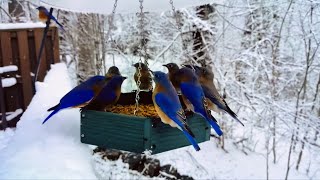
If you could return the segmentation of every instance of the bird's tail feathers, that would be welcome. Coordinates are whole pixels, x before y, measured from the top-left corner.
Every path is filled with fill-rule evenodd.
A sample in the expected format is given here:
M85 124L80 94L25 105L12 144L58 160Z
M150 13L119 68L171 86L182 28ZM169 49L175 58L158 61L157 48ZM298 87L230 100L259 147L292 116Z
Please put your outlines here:
M199 151L200 149L200 148L196 141L195 140L188 132L184 131L183 132L185 136L186 136L189 141L193 146L196 151Z
M65 30L62 25L63 24L60 24L55 18L54 20L57 25L58 25L61 30L65 32Z
M223 134L222 130L221 130L219 125L211 119L208 119L209 124L210 124L215 131L219 136L223 135Z
M210 97L206 97L211 101L216 105L217 105L219 109L221 109L227 113L240 123L243 127L244 125L238 118L236 114L232 111L224 100L223 99L223 103L219 102L216 98Z
M48 120L55 114L59 111L60 111L60 108L55 109L54 111L49 114L49 116L41 123L43 124Z
M226 105L226 110L225 111L236 120L243 126L245 125L240 121L235 113L231 110L227 104Z
M60 103L48 109L47 111L51 111L57 109L59 107Z

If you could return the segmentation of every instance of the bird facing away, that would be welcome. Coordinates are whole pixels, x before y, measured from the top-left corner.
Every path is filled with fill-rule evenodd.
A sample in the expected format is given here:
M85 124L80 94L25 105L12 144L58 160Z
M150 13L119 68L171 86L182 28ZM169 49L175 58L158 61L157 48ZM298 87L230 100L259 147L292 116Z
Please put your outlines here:
M175 88L177 92L180 92L180 88L179 83L176 78L175 75L175 73L179 70L179 66L175 63L170 63L162 65L165 66L168 70L168 75L170 80Z
M112 77L110 77L107 83L102 89L98 95L86 106L83 109L95 110L100 111L105 111L105 109L108 105L112 105L116 103L118 100L120 96L121 92L121 86L123 82L127 77L124 77L119 75L115 75Z
M214 75L213 75L212 71L208 72L202 72L203 70L200 66L188 65L183 65L183 66L188 68L194 70L199 79L199 81L201 85L202 89L203 88L203 84L205 83L203 76L204 78L204 75L203 73L207 74L205 76L208 78L212 78L212 80L214 79ZM209 109L218 113L220 112L219 108L209 99L208 99L206 95L207 95L204 91L206 98L206 100L208 104L208 109Z
M152 90L152 78L148 67L143 63L136 63L133 65L136 69L136 71L134 75L134 79L138 87L138 82L137 84L139 77L139 67L141 68L140 71L141 76L140 79L141 85L140 83L139 89L142 90Z
M112 77L116 75L119 75L120 77L121 74L119 70L116 66L111 66L108 70L105 76L108 78Z
M220 137L223 133L220 128L216 121L208 112L208 106L203 90L195 73L190 69L188 68L184 67L180 69L175 73L175 77L176 77L180 87L182 95L193 105L193 109L192 110L197 113L204 117Z
M39 11L38 16L39 20L43 22L45 22L49 19L53 20L60 28L61 30L65 31L63 27L53 15L50 15L49 11L43 6L40 6L36 8Z
M163 123L168 124L173 127L176 127L183 132L186 137L196 150L197 151L201 150L194 138L194 135L190 128L186 122L186 117L183 110L181 105L177 94L173 86L168 77L165 73L158 71L153 72L155 84L155 88L153 92L152 98L156 110Z
M50 118L59 111L66 108L74 107L74 108L78 107L82 107L92 100L101 90L105 84L106 80L107 79L103 76L94 76L85 81L74 88L61 98L60 102L55 106L47 110L50 111L54 111L43 121L42 125L43 124Z
M227 113L236 120L243 126L245 125L240 121L235 113L230 109L228 105L224 99L218 92L214 84L214 75L211 69L212 68L199 67L196 69L197 75L198 73L199 80L206 97L209 101L211 104L215 104L219 109Z

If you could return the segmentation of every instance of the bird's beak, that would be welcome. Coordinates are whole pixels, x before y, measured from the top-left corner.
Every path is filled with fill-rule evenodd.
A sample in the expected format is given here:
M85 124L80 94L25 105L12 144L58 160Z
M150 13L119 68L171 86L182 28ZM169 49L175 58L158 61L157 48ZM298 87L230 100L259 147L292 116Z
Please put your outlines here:
M132 64L133 67L136 67L136 64Z
M123 76L123 78L122 76L123 80L127 79L128 78Z
M149 69L149 70L152 74L153 76L154 74L154 72L153 71Z
M167 67L168 67L168 64L165 64L162 66Z

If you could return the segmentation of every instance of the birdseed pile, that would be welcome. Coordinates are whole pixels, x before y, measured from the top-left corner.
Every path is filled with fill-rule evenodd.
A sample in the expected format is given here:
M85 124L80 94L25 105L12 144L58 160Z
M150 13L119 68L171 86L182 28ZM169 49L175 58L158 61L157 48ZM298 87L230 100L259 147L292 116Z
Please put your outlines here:
M134 115L135 105L125 105L127 106L119 105L115 105L113 106L107 107L106 110L107 112L111 112L119 114ZM139 105L138 111L136 112L136 116L147 117L159 117L157 113L153 104L149 104L151 105Z

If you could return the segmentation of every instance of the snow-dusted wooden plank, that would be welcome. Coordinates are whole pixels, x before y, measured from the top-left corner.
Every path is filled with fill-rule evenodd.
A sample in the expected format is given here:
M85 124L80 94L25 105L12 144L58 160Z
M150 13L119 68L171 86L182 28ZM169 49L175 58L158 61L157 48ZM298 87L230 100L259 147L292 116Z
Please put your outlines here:
M2 74L8 72L14 72L18 70L18 67L14 65L10 65L8 66L0 67L0 74Z
M44 47L41 57L41 62L38 76L37 81L43 81L44 78L46 73L47 68L46 57L46 47ZM36 51L36 62L37 58L39 54L41 44L43 33L43 29L35 29L34 31L34 35ZM35 64L35 71L37 67L37 61ZM36 73L36 72L37 71L33 72Z
M32 81L30 73L31 71L31 66L29 56L29 51L28 38L27 31L18 31L17 34L19 45L19 50L20 62L19 60L20 66L20 70L22 82L22 88L24 100L23 99L24 104L24 108L26 108L30 102L32 98L33 94Z
M5 87L11 87L15 85L16 83L17 85L17 81L16 78L5 78L1 80L2 82L2 86Z
M7 116L6 117L7 121L9 121L15 118L24 112L23 111L22 109L17 109L16 111L12 112L7 112Z
M45 26L45 24L41 22L38 22L34 23L31 22L27 23L1 23L0 26L0 30L4 30L21 29L27 29L40 28L44 28Z

